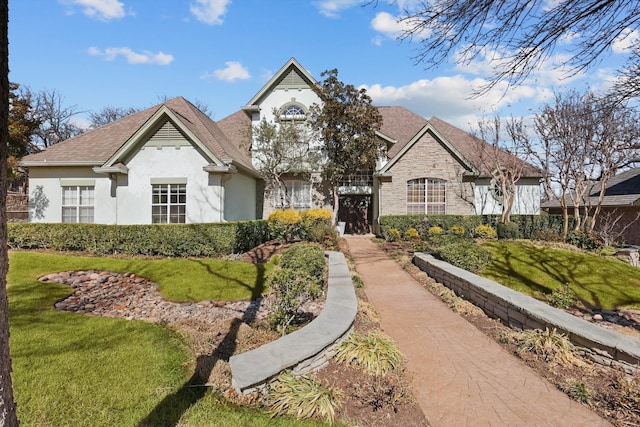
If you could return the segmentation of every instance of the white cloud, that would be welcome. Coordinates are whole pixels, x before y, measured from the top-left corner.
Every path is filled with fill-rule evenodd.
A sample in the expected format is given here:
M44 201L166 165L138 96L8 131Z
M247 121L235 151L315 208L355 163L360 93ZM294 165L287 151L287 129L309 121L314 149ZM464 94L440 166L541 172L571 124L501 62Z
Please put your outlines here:
M222 69L215 70L211 73L206 73L201 76L201 79L208 79L215 78L219 80L231 82L238 80L246 80L251 77L249 72L240 62L234 61L229 61L225 63L226 67Z
M129 64L150 64L167 65L171 63L174 59L173 55L161 52L155 53L144 51L140 53L135 52L127 47L110 47L103 50L96 47L90 47L88 50L89 55L102 57L107 61L114 61L119 56L124 56Z
M475 124L479 116L483 114L490 114L518 103L530 101L538 97L538 89L528 86L523 86L506 91L506 85L499 84L486 94L477 98L472 98L474 90L486 85L487 81L480 78L468 79L461 75L455 75L418 80L408 85L398 87L375 84L371 86L363 86L376 105L401 105L421 116L428 118L435 115L464 129L468 128L469 124Z
M390 38L395 39L399 37L404 33L412 33L412 37L419 39L423 39L429 36L429 32L420 27L421 20L417 19L409 19L400 21L399 18L387 12L379 12L371 22L371 27L376 31Z
M223 23L222 16L226 13L227 7L231 2L231 0L197 0L190 5L190 10L197 20L210 25L220 25Z
M612 43L612 49L614 53L622 54L623 53L630 53L630 52L634 46L638 46L640 43L640 34L637 30L633 30L627 27Z
M314 3L318 9L321 14L328 17L337 17L341 11L355 6L359 6L362 4L362 0L322 0L314 2Z
M119 19L125 17L124 4L116 0L61 0L61 3L75 5L82 7L82 12L89 17L100 20L107 21L113 19Z

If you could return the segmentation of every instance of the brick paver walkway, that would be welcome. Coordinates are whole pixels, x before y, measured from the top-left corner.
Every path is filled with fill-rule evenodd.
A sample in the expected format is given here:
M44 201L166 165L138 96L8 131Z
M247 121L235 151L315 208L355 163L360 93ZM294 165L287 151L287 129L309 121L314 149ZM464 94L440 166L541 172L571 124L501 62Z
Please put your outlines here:
M396 341L407 360L409 369L413 374L416 399L432 426L581 426L609 426L610 424L584 406L572 400L445 305L417 282L374 244L369 236L345 236L357 270L363 280L367 297L380 315L383 330Z

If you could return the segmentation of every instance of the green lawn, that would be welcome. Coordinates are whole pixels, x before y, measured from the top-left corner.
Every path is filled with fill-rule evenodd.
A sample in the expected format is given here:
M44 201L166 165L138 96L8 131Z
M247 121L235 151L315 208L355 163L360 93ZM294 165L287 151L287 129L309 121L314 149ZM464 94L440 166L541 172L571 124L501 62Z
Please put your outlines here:
M143 322L95 317L56 311L52 304L70 294L70 288L63 285L37 282L37 277L47 273L80 269L101 269L135 273L158 282L164 294L176 300L249 298L262 292L263 274L252 265L226 265L216 260L161 260L93 258L34 252L11 252L8 285L14 387L21 426L135 426L145 421L150 425L215 426L258 425L316 425L284 419L274 420L265 415L219 403L215 397L197 388L186 387L192 374L190 366L194 358L179 335L164 326Z
M590 254L535 246L528 242L513 242L495 241L484 243L484 247L493 253L493 263L480 272L482 276L492 279L513 289L540 299L546 299L553 290L562 288L563 284L568 284L582 305L588 308L617 309L624 308L640 308L640 270L621 261Z

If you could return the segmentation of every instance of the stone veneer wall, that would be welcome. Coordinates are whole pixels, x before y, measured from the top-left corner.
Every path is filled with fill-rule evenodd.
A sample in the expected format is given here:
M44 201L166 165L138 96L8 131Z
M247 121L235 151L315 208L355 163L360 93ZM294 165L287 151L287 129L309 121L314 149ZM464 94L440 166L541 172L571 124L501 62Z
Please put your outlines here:
M428 131L392 166L389 172L392 177L390 182L382 182L380 189L380 215L406 214L407 186L407 181L419 178L434 178L446 180L446 214L454 214L469 215L473 214L472 204L468 201L473 201L473 191L469 182L462 182L464 168Z
M640 369L640 339L609 330L596 325L501 285L495 282L449 264L424 253L415 253L414 263L431 277L451 289L457 294L483 309L489 316L500 319L512 327L520 329L555 329L567 335L572 342L583 349L588 356L598 363L608 366L614 364L620 366L628 372Z

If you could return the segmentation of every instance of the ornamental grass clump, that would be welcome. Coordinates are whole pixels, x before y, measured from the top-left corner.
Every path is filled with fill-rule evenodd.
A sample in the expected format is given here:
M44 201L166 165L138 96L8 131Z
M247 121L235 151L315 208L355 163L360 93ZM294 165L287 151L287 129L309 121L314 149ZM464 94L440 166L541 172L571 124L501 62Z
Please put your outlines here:
M383 377L390 372L399 368L402 364L402 355L396 344L383 334L378 332L372 332L366 335L362 335L357 333L353 333L337 347L335 359L338 363L355 364L369 374L378 377Z
M559 333L555 328L551 330L547 327L545 330L537 329L524 332L519 340L518 350L519 354L528 353L534 354L549 363L563 365L579 364L579 360L574 354L575 348L566 335Z
M304 375L297 377L290 371L284 371L269 385L266 397L266 403L272 416L293 416L299 419L317 418L322 419L330 424L334 423L336 409L340 406L343 395L341 390L327 387L317 380L308 375Z

